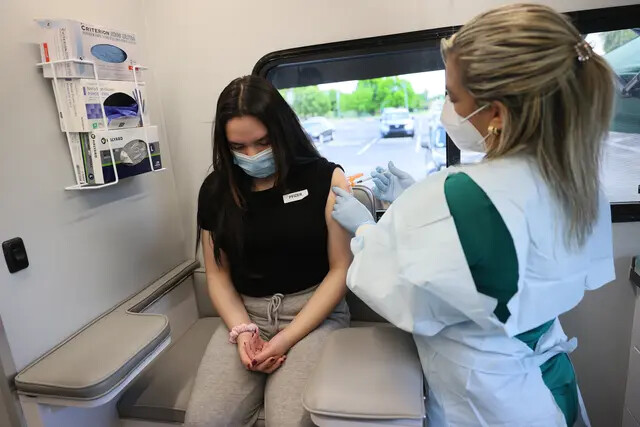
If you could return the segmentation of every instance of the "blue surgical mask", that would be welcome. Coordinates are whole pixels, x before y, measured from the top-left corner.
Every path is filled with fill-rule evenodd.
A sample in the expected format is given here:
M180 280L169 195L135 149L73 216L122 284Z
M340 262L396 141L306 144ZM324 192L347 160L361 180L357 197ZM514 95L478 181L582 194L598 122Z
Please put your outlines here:
M250 176L256 178L265 178L275 174L276 170L275 160L273 154L272 148L271 147L253 156L249 156L238 152L232 151L234 158L234 163L240 167Z

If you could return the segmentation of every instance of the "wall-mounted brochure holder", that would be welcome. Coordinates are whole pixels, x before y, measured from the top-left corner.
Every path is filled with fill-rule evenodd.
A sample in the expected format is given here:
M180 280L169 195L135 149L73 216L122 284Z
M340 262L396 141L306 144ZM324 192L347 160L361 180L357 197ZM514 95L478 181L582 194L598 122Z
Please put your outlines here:
M64 188L68 190L94 190L112 186L118 183L122 175L118 165L123 164L133 165L132 172L124 175L125 177L147 172L159 172L165 170L160 162L157 129L148 125L148 119L142 108L139 108L139 118L141 126L124 129L114 129L110 127L101 85L95 62L75 58L37 63L38 67L47 67L52 78L55 99L61 122L61 127L66 135L69 150L77 184ZM86 64L92 68L100 114L101 123L93 123L94 132L86 133L72 132L74 124L67 122L70 116L61 113L63 109L61 104L62 96L59 92L60 84L69 81L69 77L59 78L56 73L56 64ZM130 65L129 69L133 76L134 93L140 97L135 100L141 102L143 92L137 75L138 71L148 69L141 65ZM125 146L115 146L114 142L122 139L121 135L125 132L138 135ZM101 150L97 144L103 145ZM76 77L71 80L80 80ZM148 162L148 166L143 162Z

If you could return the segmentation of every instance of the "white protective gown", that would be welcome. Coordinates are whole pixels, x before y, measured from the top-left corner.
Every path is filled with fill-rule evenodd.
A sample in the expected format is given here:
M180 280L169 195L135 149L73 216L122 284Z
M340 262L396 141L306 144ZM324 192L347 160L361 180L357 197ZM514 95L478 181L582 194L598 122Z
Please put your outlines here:
M354 259L347 278L348 287L368 305L394 325L413 334L429 388L428 412L429 426L565 426L565 420L549 389L545 386L539 366L558 353L572 351L577 345L576 338L568 340L556 317L578 305L586 290L595 289L615 279L612 249L610 206L602 193L599 201L600 217L585 247L570 249L565 245L566 225L563 215L533 161L521 156L444 170L409 188L390 208L376 225L365 228L351 243ZM444 182L448 174L465 172L484 190L502 217L513 239L518 261L518 290L507 305L511 315L503 325L493 313L498 301L476 290L444 193ZM515 336L539 326L555 318L555 323L540 339L534 352ZM582 401L582 422L588 424Z

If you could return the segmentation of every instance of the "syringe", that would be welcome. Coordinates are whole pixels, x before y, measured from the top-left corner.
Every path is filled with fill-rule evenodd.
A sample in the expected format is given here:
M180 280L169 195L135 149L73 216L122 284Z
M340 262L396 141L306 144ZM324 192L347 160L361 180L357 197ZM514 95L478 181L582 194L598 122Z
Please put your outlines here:
M374 177L370 176L363 178L364 174L360 173L355 175L348 177L348 179L351 185L359 184L372 180L373 178ZM385 170L384 170L380 173L384 173L387 172L386 168Z

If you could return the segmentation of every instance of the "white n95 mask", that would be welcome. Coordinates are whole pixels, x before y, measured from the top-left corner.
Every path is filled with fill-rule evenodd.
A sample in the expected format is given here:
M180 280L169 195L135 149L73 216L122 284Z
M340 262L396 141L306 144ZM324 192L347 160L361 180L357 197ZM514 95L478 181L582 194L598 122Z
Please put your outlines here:
M265 178L275 174L276 170L275 160L273 154L272 148L270 147L255 155L250 156L233 151L232 152L234 159L234 163L240 167L250 176L256 178Z
M489 105L486 105L479 108L465 118L460 117L456 112L453 105L448 96L446 96L441 116L441 122L454 144L462 151L469 151L482 153L486 152L485 140L490 135L483 137L475 126L468 120Z

